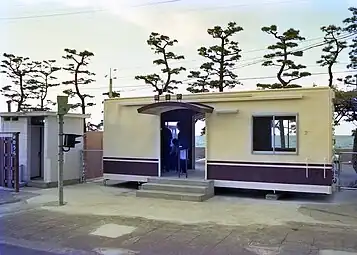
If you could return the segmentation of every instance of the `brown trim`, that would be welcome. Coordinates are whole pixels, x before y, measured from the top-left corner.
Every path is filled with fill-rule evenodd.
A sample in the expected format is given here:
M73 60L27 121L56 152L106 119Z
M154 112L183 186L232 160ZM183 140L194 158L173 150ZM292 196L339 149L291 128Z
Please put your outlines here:
M314 185L332 185L333 174L331 169L317 169L309 166L307 172L305 168L284 167L262 166L247 166L231 165L207 164L207 179L212 180L221 180L234 181L253 182L276 183L291 184Z
M331 168L332 166L332 164L325 164L307 163L309 164L304 163L300 163L284 162L261 162L253 161L255 162L241 161L222 161L212 160L208 160L207 163L212 164L218 165L225 164L230 164L240 166L238 165L244 164L257 165L262 166L267 165L286 166L304 166L308 165L308 167L322 167Z
M162 102L158 102L142 106L142 107L138 108L138 113L145 114L151 114L158 115L164 112L165 112L178 109L185 109L193 111L199 113L212 113L214 108L208 105L201 104L197 103L188 103L173 101L164 101Z
M103 161L103 173L106 174L115 174L128 175L149 176L158 176L159 164L158 162L153 162L155 161L149 162L129 161L111 160L106 159L104 160ZM143 160L145 159L141 159L139 160Z
M156 163L158 163L159 159L149 158L136 158L120 157L103 157L103 160L107 160L111 161L109 160L116 161L134 161L132 162L139 161L150 161Z

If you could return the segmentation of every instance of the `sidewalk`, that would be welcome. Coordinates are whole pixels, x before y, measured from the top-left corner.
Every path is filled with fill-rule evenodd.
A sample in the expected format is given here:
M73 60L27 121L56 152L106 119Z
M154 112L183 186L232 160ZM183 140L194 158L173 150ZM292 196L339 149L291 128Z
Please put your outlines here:
M0 224L3 230L0 242L11 245L21 245L27 248L54 251L61 254L71 251L75 254L129 255L137 254L144 255L191 255L195 254L214 255L258 255L262 254L271 255L316 255L320 254L349 255L357 255L357 220L356 195L352 193L341 193L332 200L319 200L303 199L288 201L272 201L246 196L217 196L205 202L199 203L138 198L135 197L135 190L122 187L105 187L96 183L88 183L83 185L66 186L64 190L66 205L61 207L57 206L57 189L42 190L23 189L34 196L26 200L27 208L18 213L8 213L0 218ZM343 251L348 253L338 253Z
M5 190L0 190L0 205L12 203L19 202L20 200L20 199L15 197L12 193L11 191Z
M0 205L15 203L25 200L37 195L38 194L31 193L33 192L22 191L18 193L14 192L13 190L9 189L0 188Z
M135 217L186 224L213 223L223 225L238 225L242 226L255 224L274 225L281 225L290 222L299 222L317 224L357 225L357 195L350 193L351 200L329 201L318 202L304 201L271 201L267 200L237 197L217 196L206 202L200 203L140 198L135 197L135 190L101 185L97 183L89 183L65 187L64 192L66 206L57 207L57 189L41 190L33 191L38 195L27 200L28 204L39 206L45 210L75 215L90 215Z

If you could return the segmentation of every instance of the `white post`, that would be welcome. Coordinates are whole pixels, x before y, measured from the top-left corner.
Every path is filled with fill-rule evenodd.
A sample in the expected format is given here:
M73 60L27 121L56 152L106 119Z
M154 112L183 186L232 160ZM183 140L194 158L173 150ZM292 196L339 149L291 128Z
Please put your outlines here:
M63 190L63 170L64 160L63 141L63 119L64 115L62 114L58 114L58 120L59 120L58 124L59 128L58 139L58 201L60 206L64 205Z

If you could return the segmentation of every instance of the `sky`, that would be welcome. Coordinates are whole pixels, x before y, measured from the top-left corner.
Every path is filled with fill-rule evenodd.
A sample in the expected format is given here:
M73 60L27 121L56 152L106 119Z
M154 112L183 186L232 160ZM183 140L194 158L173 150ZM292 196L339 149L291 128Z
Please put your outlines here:
M82 91L96 96L96 106L89 109L94 124L102 119L102 93L108 91L108 79L104 77L109 73L110 68L116 69L114 84L114 89L120 90L123 97L153 95L152 88L134 79L135 76L159 71L151 62L156 58L146 42L150 33L154 31L178 40L178 44L174 46L173 51L186 57L173 66L183 65L188 70L196 70L204 60L197 53L198 47L214 45L215 41L207 34L207 29L216 25L226 26L228 22L234 21L245 29L234 37L240 44L242 51L242 57L238 64L237 74L242 80L243 85L235 88L235 90L255 89L257 82L276 82L276 79L257 79L260 77L275 76L276 72L274 68L263 67L259 64L252 64L263 57L268 52L265 47L275 42L272 38L261 31L261 27L276 24L280 32L292 28L299 29L306 40L300 47L322 42L323 34L319 27L331 24L342 25L342 20L350 15L348 7L357 6L357 0L195 0L19 0L2 0L0 12L0 54L4 52L37 60L56 59L59 66L64 66L67 62L62 58L65 48L75 49L79 51L88 50L94 53L89 65L89 70L96 73L95 82L89 85L83 85ZM316 48L305 52L299 63L306 65L311 73L326 72L326 69L315 63L321 56L321 48ZM302 86L327 85L328 75L314 75L300 80ZM348 60L347 51L341 55L334 69L336 77L344 77ZM337 134L351 134L352 124L343 123L336 130ZM50 98L55 100L56 96L69 87L61 86L51 90ZM0 98L0 111L6 111L5 99ZM62 71L58 76L61 82L68 77ZM2 74L0 84L8 84L8 80ZM183 80L187 78L187 72L178 77ZM185 93L185 83L179 91Z

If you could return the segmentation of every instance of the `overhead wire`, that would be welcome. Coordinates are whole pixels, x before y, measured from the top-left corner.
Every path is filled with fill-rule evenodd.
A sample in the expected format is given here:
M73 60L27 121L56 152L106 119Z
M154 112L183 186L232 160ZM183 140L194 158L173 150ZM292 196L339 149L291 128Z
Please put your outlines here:
M237 66L232 69L235 70L247 67L261 63L265 62L266 58L263 57L265 56L258 56L260 57L256 57L248 59L240 60L238 65ZM323 41L321 42L315 43L310 45L301 47L291 52L293 53L301 51L304 52L310 50L314 48L320 47L328 44L328 42ZM337 39L339 40L343 40L353 36L357 33L352 33L354 34L344 34L338 37ZM115 78L119 80L134 78L134 76L128 76L119 76ZM319 38L325 38L323 37L316 37L318 38L313 38L302 42L310 41L314 41L318 39ZM266 49L258 49L246 51L245 52L259 51L264 50L269 50L265 48ZM174 64L179 64L183 62L178 61ZM197 67L192 67L193 69L201 67L199 66L195 66ZM248 61L252 61L254 62L244 63ZM129 70L127 69L119 69L122 70Z
M44 18L60 16L67 16L85 14L100 12L109 11L112 9L104 8L100 8L98 9L87 10L79 11L72 11L60 13L52 13L36 15L21 16L13 17L0 17L0 20L20 20L40 18ZM231 4L227 5L208 7L204 7L182 10L177 10L181 13L184 13L200 11L206 11L224 9L238 7L245 7L254 6L254 4ZM129 8L146 7L158 5L178 2L182 2L182 0L163 0L165 1L150 2L138 5L122 6L124 8ZM264 5L275 5L289 3L304 2L308 2L308 0L287 0L285 1L274 1L273 3L270 1L266 1L258 4L259 6ZM25 5L14 5L17 6L27 6Z
M323 46L328 44L328 42L324 41L319 43L315 43L309 46L305 46L304 48L297 49L293 51L292 52L292 53L302 51L302 52L310 50L314 48ZM263 77L255 77L241 78L237 78L238 81L248 80L265 79L269 79L276 78L276 76L267 76ZM259 60L252 63L251 63L233 68L234 69L238 69L253 65L264 62L266 60L264 57ZM150 86L145 84L144 85L140 85L124 86L115 89L123 89L136 87L137 88L142 88L146 87L150 88ZM344 34L338 37L338 40L341 40L346 39L353 36L357 33L352 33L354 34ZM313 73L311 74L312 76L317 75L326 75L325 71L320 73ZM185 82L195 80L195 78L190 78L182 80L182 82ZM350 71L348 71L350 70L344 71L341 73L355 72L355 70ZM85 88L88 89L106 89L104 87L98 88ZM339 72L334 72L337 73Z
M73 15L90 13L92 12L105 11L108 9L98 9L96 10L88 10L73 12L61 13L38 15L29 16L11 17L0 18L0 20L7 20L26 19L57 16ZM181 2L183 0L167 0L161 1L151 2L143 4L128 6L126 7L132 8L148 6L164 4L177 2ZM194 62L202 61L202 59L195 59L193 60L183 60L175 62L175 64ZM266 51L269 49L263 48L259 49L254 49L241 52L244 53L250 53L262 51ZM282 1L276 2L270 3L272 2L259 3L262 4L277 4L284 3L297 2L296 1ZM235 4L231 5L224 6L222 7L247 6L251 6L251 4ZM137 66L139 67L127 68L122 68L119 70L139 69L144 68L148 68L145 66ZM262 57L256 57L239 61L244 62L246 61L262 59ZM302 43L308 42L320 39L324 37L318 37L303 41ZM243 68L244 67L259 63L255 61L254 63L244 64ZM209 7L209 9L214 8L212 9L222 8L218 6L214 7ZM118 79L124 79L127 77L118 77ZM202 8L198 9L202 11ZM241 68L240 66L236 68ZM305 1L307 0L300 0Z
M152 89L154 88L149 85L145 84L140 84L142 85L132 85L117 87L113 87L113 91L114 90L121 92L127 92L145 90ZM273 76L266 76L246 77L238 78L237 80L241 81L254 80L273 79L277 79L276 75L271 75ZM342 71L334 71L333 74L340 74L356 72L356 70L346 70ZM101 90L108 89L108 87L104 87L86 88L81 88L84 90ZM315 72L310 74L312 75L310 76L315 76L328 75L328 73L324 72ZM185 79L181 81L184 82L192 80L193 79ZM130 89L128 90L123 90L125 89Z
M181 64L193 62L204 61L204 59L202 56L201 59L188 59L176 61L172 64ZM117 68L121 71L128 70L140 69L147 68L149 67L146 65L140 65L142 66L129 67L121 68ZM242 53L243 54L258 52L263 51L267 51L270 49L264 48L258 48L260 49L243 50ZM317 37L305 40L300 43L302 44L313 41L320 40L324 38L323 36L319 36L321 37ZM243 62L253 60L260 59L263 57L253 57L255 58L244 59L239 61L239 62ZM124 79L129 77L127 76L121 76L116 78L120 79ZM199 68L199 66L198 66L194 68Z
M15 20L22 20L31 19L44 18L62 16L68 16L86 14L101 12L107 11L110 10L105 8L101 8L99 9L83 10L79 11L75 11L58 13L53 13L34 15L21 16L13 17L0 17L0 21L3 20L10 20L8 21ZM182 1L180 0L166 0L164 1L150 2L148 3L136 5L127 6L123 6L123 7L130 8L136 8L148 6L158 5L176 2Z
M0 21L3 20L13 20L30 19L47 17L64 16L72 15L85 14L105 11L108 9L98 9L94 10L86 10L73 12L57 13L37 15L24 16L12 17L0 17ZM265 57L256 57L254 58L246 59L239 62L243 62L255 60L255 61L238 66L233 69L238 69L257 64L265 61ZM168 0L164 1L151 2L147 3L138 5L128 6L126 7L133 8L157 5L169 3L179 2L183 0ZM220 6L196 9L200 11L225 8L239 7L248 6L253 6L250 4L233 4L235 5ZM322 43L318 43L305 47L306 48L295 50L298 51L306 51L313 48L319 47L327 43L322 41ZM243 53L249 53L261 51L266 51L269 49L263 48L261 49L254 49L246 51L243 51ZM292 1L283 1L271 3L272 2L259 3L262 4L276 4L285 3L296 2L296 0ZM187 62L192 62L201 61L198 59L196 60L185 60L176 62L176 64ZM303 41L302 43L308 42L320 39L324 37L318 37ZM353 35L349 34L343 37L339 39L345 39ZM251 77L249 78L239 78L239 80L248 79L254 79ZM186 12L194 11L195 9L186 10ZM119 69L122 70L134 69L135 68ZM117 77L119 79L123 79L127 77ZM192 80L193 79L187 79L183 81ZM145 68L144 66L137 68ZM275 76L270 77L275 79ZM87 89L94 89L92 88L84 88ZM146 85L139 85L142 86L148 86ZM301 0L303 2L307 0ZM257 77L258 79L262 77ZM124 86L127 88L128 86Z

